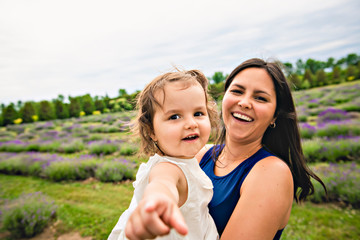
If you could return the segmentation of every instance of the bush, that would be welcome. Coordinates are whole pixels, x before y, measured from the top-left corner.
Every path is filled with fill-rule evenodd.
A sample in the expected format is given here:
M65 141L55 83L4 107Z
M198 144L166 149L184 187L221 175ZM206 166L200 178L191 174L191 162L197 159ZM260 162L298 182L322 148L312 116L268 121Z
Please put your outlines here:
M35 142L32 142L28 144L26 148L26 152L27 151L33 152L32 151L36 152L40 151L40 144Z
M1 142L0 145L0 151L7 152L21 152L26 150L27 146L25 143L20 140L11 140L13 141Z
M321 137L329 137L348 136L359 136L360 134L360 126L349 124L344 124L343 122L335 121L334 121L330 123L332 124L327 124L316 131L316 136Z
M55 128L55 124L51 121L47 121L49 122L45 122L37 123L35 126L35 130L51 129L54 129Z
M318 120L320 123L326 122L334 120L340 121L341 120L345 120L350 118L349 114L345 111L340 109L330 108L327 109L319 113Z
M73 153L82 151L84 149L84 145L81 139L73 139L72 141L64 143L61 144L57 150L58 152L65 153Z
M42 152L56 152L59 148L61 144L61 142L60 141L56 141L50 142L52 141L46 141L48 142L41 143L39 147L39 151Z
M8 203L3 210L2 218L3 228L11 233L13 237L17 238L21 238L25 237L27 238L32 237L39 233L41 233L46 226L51 220L55 218L56 208L57 208L54 203L49 201L46 196L39 192L31 193L32 194L23 195L16 199Z
M318 138L310 140L304 140L302 143L304 155L308 162L323 162L325 161L330 162L349 161L360 158L360 146L359 137L354 137L352 138L340 138L332 140L320 139Z
M7 131L12 131L18 134L20 134L24 132L25 130L25 125L23 124L21 125L10 125L6 126Z
M306 139L310 139L315 135L316 129L313 125L312 127L311 125L307 123L303 123L302 125L301 123L300 132L301 138Z
M3 173L16 175L18 174L27 175L27 168L23 161L24 160L20 157L14 156L14 157L1 161L0 162L0 172Z
M118 127L114 126L101 125L98 125L94 126L90 126L89 129L91 133L110 133L119 132L122 130Z
M58 181L79 180L83 180L88 178L92 176L91 173L95 171L91 170L93 171L87 171L89 170L85 167L80 167L82 163L72 161L70 160L67 160L63 161L59 161L51 163L44 171L44 173L45 177L53 181Z
M360 104L358 103L354 103L352 102L341 106L341 109L348 112L360 112Z
M119 149L118 143L116 143L109 141L97 141L93 142L89 142L89 150L91 154L101 155L103 154L108 155L106 154L111 154L115 152Z
M102 161L94 158L90 155L83 155L76 159L64 158L55 154L46 154L31 152L27 153L17 153L19 154L3 153L0 154L0 173L28 175L46 178L53 181L74 180L81 180L95 176L95 170Z
M0 161L0 171L1 173L18 175L17 174L25 175L38 176L42 175L41 174L43 169L42 167L45 162L45 161L39 158L31 153L27 153L29 154L20 154L12 155L3 160Z
M332 202L341 202L346 204L350 204L356 208L360 208L360 188L357 186L360 186L360 170L356 163L352 162L353 163L337 164L323 164L313 167L313 171L322 179L327 188L328 194L328 200ZM310 196L309 200L318 203L326 201L326 197L325 192L322 187L317 181L313 181L315 189L314 195Z
M300 115L299 117L298 115L298 121L301 122L306 122L308 118L308 117L304 115Z
M100 165L98 167L95 172L95 177L101 181L104 182L116 182L128 179L133 179L134 177L134 168L128 164L126 160L115 160L113 161L107 161Z
M127 144L123 144L122 146L121 144L120 154L123 155L127 156L132 155L133 155L138 151L138 147L132 144L133 145Z

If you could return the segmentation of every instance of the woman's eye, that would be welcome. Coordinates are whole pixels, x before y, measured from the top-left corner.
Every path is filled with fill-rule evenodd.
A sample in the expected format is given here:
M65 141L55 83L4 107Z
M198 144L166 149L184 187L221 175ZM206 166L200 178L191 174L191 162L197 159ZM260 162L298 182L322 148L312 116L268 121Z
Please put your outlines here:
M175 114L169 117L171 118L168 119L172 120L175 120L180 118L180 116L176 114Z
M232 93L239 94L243 94L243 91L241 90L237 90L233 89L235 90L231 90Z
M263 102L267 102L267 99L263 97L257 96L259 97L254 98L256 99Z
M205 115L205 114L201 112L197 112L193 115L196 116L201 116Z

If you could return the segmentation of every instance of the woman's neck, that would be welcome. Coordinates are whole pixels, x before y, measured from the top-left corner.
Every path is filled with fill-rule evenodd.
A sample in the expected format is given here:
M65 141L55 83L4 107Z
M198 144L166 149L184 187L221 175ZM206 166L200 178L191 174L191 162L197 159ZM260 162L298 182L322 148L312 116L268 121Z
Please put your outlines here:
M234 162L240 163L242 162L254 154L262 147L261 140L249 142L236 142L227 140L224 148L219 158L222 158L222 160L225 165L227 164L231 164Z

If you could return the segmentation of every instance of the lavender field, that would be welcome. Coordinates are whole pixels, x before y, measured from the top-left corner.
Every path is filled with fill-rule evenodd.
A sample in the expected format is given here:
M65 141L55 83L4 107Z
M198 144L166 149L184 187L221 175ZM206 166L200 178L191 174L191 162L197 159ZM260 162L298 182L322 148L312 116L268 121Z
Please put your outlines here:
M0 175L5 179L13 179L17 181L40 181L54 186L58 183L64 186L72 186L79 182L87 181L96 182L91 186L105 186L110 187L128 186L134 178L137 167L144 159L139 159L136 155L139 145L138 139L131 136L129 132L129 123L134 116L134 112L112 113L60 120L13 125L9 125L0 129ZM307 201L318 204L334 203L346 211L350 209L358 212L360 205L360 81L351 82L303 91L294 92L303 143L304 154L312 169L322 178L328 189L328 200L320 185L315 182L316 192ZM98 234L88 228L93 228L94 220L88 217L92 225L85 227L81 223L75 224L67 222L72 216L61 216L60 218L68 228L81 229L83 233L93 236L97 239L105 239L120 214L118 209L110 214L111 219L103 220L104 227ZM31 188L19 187L15 191L11 182L7 184L0 182L1 186L0 195L0 207L2 211L8 201L19 197L23 194L28 194ZM131 189L129 195L121 204L121 211L125 210L130 201ZM285 234L285 238L291 239L299 233L290 234L295 228L291 228L291 221L289 231ZM60 201L54 193L53 196L55 203ZM354 215L357 221L360 225L359 215ZM357 229L354 234L360 233Z

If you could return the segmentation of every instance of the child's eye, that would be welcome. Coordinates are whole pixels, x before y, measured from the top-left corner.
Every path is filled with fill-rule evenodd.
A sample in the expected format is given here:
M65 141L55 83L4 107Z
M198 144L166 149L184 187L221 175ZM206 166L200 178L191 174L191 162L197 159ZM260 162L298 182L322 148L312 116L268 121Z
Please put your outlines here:
M180 116L176 114L175 114L169 117L171 118L168 119L172 120L175 120L180 118Z
M201 116L206 115L202 112L197 112L193 115L196 116Z

